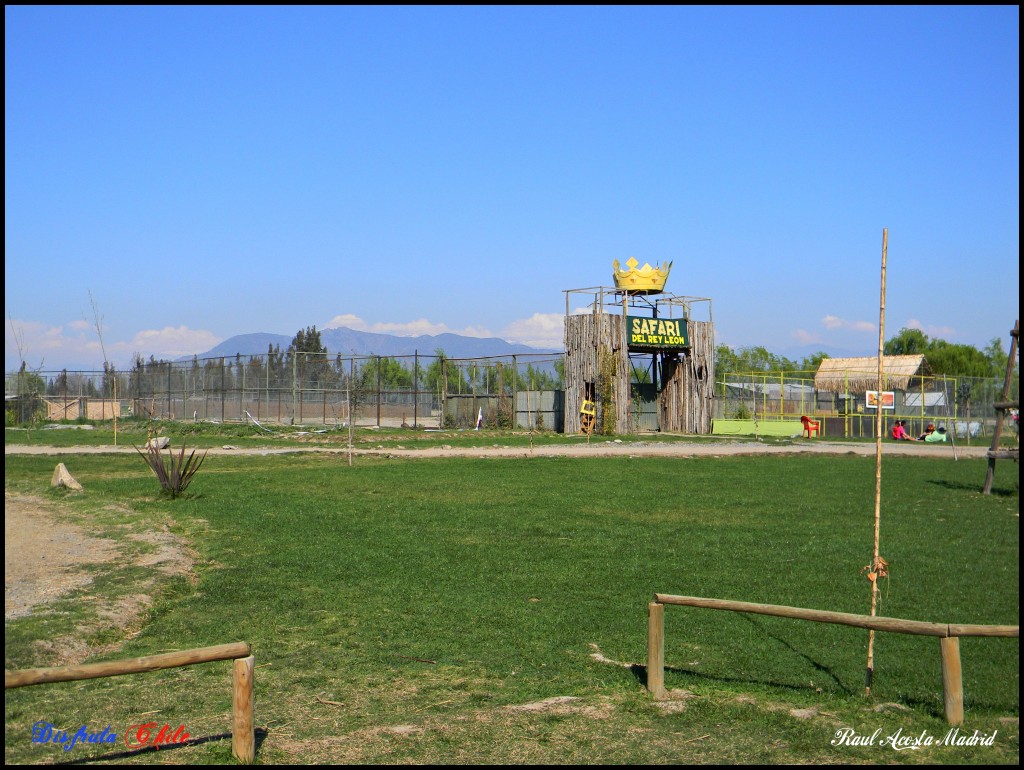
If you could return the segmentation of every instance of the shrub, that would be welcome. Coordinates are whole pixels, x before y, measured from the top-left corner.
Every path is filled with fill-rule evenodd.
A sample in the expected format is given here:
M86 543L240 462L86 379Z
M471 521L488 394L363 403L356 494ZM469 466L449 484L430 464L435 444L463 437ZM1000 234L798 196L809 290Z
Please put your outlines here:
M184 440L180 452L176 457L173 450L169 450L166 464L163 456L156 443L152 442L147 443L145 452L134 446L154 473L161 486L162 493L173 499L181 495L189 485L205 459L206 451L196 460L196 450L192 451L188 458L185 457L186 448Z

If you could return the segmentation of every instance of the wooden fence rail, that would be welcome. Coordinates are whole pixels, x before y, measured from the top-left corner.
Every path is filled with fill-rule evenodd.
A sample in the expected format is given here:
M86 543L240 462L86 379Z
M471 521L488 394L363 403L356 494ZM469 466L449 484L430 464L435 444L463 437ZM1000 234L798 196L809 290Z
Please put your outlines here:
M655 601L648 604L648 645L647 688L655 698L664 697L664 605L678 605L759 614L851 626L874 630L939 637L945 712L949 724L960 725L963 721L963 695L959 640L960 636L1019 638L1019 626L952 624L934 623L774 605L655 593Z
M233 660L233 705L232 750L235 757L244 763L253 762L255 755L255 739L253 713L254 705L253 675L254 663L250 645L244 642L233 643L124 660L72 666L5 671L5 689L51 683L81 680L147 672L223 660Z

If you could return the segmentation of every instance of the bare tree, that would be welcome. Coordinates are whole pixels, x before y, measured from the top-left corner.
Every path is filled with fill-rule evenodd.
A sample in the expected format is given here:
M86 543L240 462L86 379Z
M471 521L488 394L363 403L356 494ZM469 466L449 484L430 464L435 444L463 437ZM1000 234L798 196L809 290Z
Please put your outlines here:
M103 316L100 315L97 305L90 290L88 292L93 313L95 326L99 340L104 361L104 377L109 376L112 381L113 395L112 411L113 415L114 446L117 446L117 406L118 402L117 391L117 376L115 368L110 363L107 357L103 335ZM105 400L105 391L103 397Z
M19 366L17 375L16 388L18 407L18 422L28 422L34 413L37 406L36 398L45 388L45 384L39 373L44 365L41 360L38 369L31 370L27 367L25 342L23 329L16 327L10 312L8 316L12 334L18 352Z

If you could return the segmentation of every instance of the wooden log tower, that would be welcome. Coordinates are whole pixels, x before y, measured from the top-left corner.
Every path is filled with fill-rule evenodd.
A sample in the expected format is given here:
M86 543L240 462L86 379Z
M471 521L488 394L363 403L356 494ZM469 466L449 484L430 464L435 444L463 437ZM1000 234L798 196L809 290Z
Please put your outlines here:
M629 434L635 431L638 392L633 381L638 362L648 362L645 376L648 392L656 394L657 429L662 432L710 435L712 429L714 381L714 335L710 299L667 294L662 290L671 262L659 269L646 265L640 270L632 257L623 271L614 263L615 286L566 290L565 345L565 433ZM638 346L636 331L629 326L631 321L651 326L651 334ZM588 295L584 302L575 299L577 310L582 303L590 312L573 312L574 295ZM707 320L696 320L694 307L706 307ZM659 322L676 333L654 333Z

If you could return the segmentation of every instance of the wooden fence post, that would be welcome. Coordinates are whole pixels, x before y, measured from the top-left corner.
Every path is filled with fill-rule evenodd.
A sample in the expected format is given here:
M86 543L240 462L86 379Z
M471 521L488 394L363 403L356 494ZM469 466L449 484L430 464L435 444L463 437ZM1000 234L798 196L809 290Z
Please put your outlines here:
M945 715L948 723L955 726L963 724L963 690L961 661L959 649L959 637L952 636L940 638L940 645Z
M233 660L233 710L232 753L241 763L253 763L255 756L254 707L254 656Z
M661 698L665 696L664 679L664 605L658 602L651 602L648 606L648 635L647 678L647 688L654 698Z
M648 661L647 680L648 690L655 696L664 695L664 636L663 613L664 605L678 605L765 615L856 627L889 632L939 637L942 669L945 715L949 724L956 726L963 724L963 686L959 642L961 636L984 637L1019 638L1019 626L997 625L935 623L874 616L726 600L655 593L655 601L649 604L648 633Z
M243 642L187 650L131 659L73 666L5 671L5 689L49 683L76 681L152 671L223 660L231 660L251 653L250 644Z

